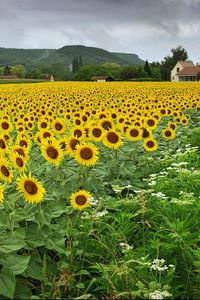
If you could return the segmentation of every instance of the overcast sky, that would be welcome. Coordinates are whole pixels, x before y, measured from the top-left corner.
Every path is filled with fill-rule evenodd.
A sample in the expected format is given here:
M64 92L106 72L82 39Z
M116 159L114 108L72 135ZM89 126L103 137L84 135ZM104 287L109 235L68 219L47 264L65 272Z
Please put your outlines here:
M75 45L79 44L103 48L109 51L132 53L138 54L140 58L152 61L161 61L166 55L170 54L171 48L176 47L180 44L188 51L189 58L196 62L200 62L200 0L0 0L0 47L29 48L59 48L66 45Z

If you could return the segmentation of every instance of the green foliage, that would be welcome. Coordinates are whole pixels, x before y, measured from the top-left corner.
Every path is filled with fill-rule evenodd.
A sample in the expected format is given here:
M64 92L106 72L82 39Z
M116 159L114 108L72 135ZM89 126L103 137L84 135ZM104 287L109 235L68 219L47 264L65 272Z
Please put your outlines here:
M26 78L39 78L39 75L31 74L32 69L36 69L42 74L46 73L55 77L62 80L74 79L70 77L69 67L72 63L73 67L73 73L75 74L82 66L89 65L100 65L106 63L111 63L122 65L130 65L141 66L145 63L137 55L133 54L113 53L100 48L80 46L66 46L61 48L57 50L53 49L14 49L0 48L0 64L4 65L4 66L8 64L14 67L14 66L23 65L27 71ZM24 72L20 72L20 76ZM76 60L73 62L74 58Z
M169 81L170 79L170 73L171 71L178 61L184 61L188 59L188 56L187 52L183 47L179 45L178 47L174 48L171 49L172 54L171 56L169 55L165 57L164 56L164 61L161 62L161 75L163 80L165 80Z
M0 75L3 75L4 71L4 68L2 67L0 67Z
M150 78L152 75L151 70L147 59L144 66L144 70L148 75Z
M11 75L11 69L7 64L4 69L4 75Z
M15 65L17 66L12 66L11 69L11 74L14 75L18 75L19 78L24 78L25 74L26 71L24 66L22 65Z

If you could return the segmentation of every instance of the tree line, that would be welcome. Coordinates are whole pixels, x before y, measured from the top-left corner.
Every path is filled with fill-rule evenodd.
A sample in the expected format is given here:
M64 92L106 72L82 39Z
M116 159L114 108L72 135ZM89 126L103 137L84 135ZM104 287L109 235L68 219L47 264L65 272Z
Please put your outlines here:
M66 66L57 64L53 64L47 68L40 68L36 67L28 68L20 64L20 65L0 67L0 75L16 75L20 78L45 79L51 75L55 76L59 80L90 80L92 76L98 75L111 76L115 80L155 80L170 81L170 73L172 69L179 60L184 61L188 59L188 53L183 47L179 45L178 47L171 49L171 55L167 55L161 62L154 62L150 63L146 59L144 66L124 66L114 63L95 64L85 65L82 56L74 56L72 62L70 66Z

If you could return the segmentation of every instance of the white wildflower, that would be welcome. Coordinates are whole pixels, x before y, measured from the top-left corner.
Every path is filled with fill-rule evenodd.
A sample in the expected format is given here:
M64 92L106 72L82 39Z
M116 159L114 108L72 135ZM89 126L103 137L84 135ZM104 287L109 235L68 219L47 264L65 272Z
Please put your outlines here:
M155 292L149 293L149 298L152 299L163 299L163 296L161 291L157 290L153 291Z

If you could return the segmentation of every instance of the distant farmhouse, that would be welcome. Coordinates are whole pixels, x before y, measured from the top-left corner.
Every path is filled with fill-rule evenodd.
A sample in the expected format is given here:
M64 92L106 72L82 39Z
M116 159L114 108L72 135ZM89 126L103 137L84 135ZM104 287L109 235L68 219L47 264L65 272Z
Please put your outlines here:
M192 61L178 61L174 67L171 71L171 81L174 82L193 81L200 81L200 65L198 64L194 65Z
M113 78L110 76L93 76L91 79L91 81L98 82L102 82L113 81Z

